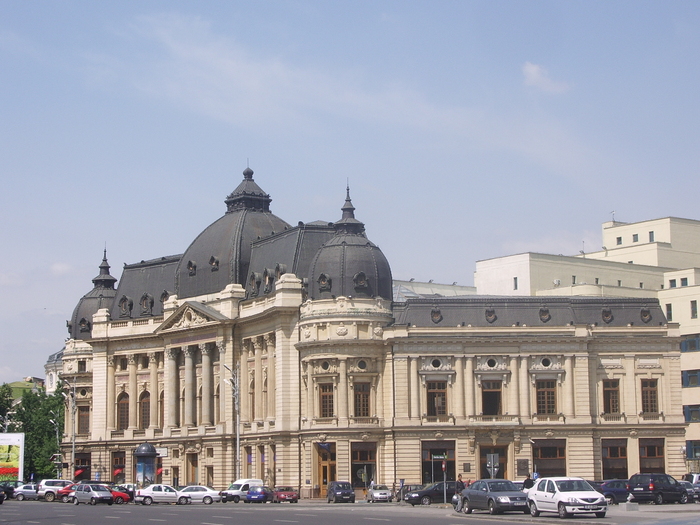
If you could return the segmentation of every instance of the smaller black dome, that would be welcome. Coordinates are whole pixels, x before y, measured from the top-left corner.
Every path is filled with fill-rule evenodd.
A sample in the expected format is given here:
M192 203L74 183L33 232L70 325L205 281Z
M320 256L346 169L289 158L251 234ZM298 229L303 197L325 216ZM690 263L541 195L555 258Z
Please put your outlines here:
M138 446L134 452L134 456L141 457L156 457L158 454L156 448L150 443L146 442Z
M363 297L367 298L376 297L392 300L392 278L390 266L382 251L365 236L364 224L354 217L354 208L351 202L348 188L345 202L342 208L342 218L334 224L336 234L318 250L311 264L309 276L309 299L326 299L340 296Z
M67 323L70 338L84 340L91 338L92 321L92 317L99 309L106 308L111 309L116 293L114 286L117 279L110 275L110 266L107 261L105 248L102 262L99 266L101 272L92 281L94 285L93 289L82 297L79 301L74 310L71 318Z

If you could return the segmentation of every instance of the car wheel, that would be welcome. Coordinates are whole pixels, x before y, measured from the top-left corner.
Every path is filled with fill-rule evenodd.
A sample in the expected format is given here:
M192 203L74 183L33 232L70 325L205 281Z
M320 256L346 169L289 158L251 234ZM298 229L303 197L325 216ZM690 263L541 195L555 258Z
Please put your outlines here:
M213 503L213 499L209 496L205 496L202 501L205 504L209 505Z
M178 504L183 505L187 504L188 502L186 497L184 496L180 496L178 499Z
M614 495L610 494L605 495L605 496L608 506L613 505L617 503Z
M571 514L566 511L566 507L563 503L559 503L558 506L558 514L560 518L565 519L563 518L568 518Z
M472 508L468 499L465 498L463 503L462 505L462 509L463 513L467 514L471 514L473 509Z
M151 505L153 502L152 498L147 496L148 497L144 497L143 501L143 505Z
M25 496L21 493L17 495L16 498L17 501L23 501L25 498Z
M457 512L461 512L463 503L463 499L462 498L458 498L456 502L453 506L454 511Z
M240 501L240 497L236 495L236 496L233 497L233 502L235 503L239 503Z
M654 503L658 505L662 505L664 502L662 493L657 493L654 500Z
M73 504L75 505L79 505L79 501L77 497L73 497Z
M683 492L679 501L680 504L686 504L688 501L688 494L685 492Z
M488 509L490 514L493 515L498 514L500 513L498 508L493 500L490 500L488 504L489 509Z
M431 500L430 496L423 496L421 499L421 505L429 505L431 504Z
M47 492L46 494L45 492L44 499L48 502L53 502L55 499L55 494L52 492Z
M95 498L93 496L90 500L90 505L94 505L93 506L97 504L97 502Z
M119 504L123 504L124 502L124 498L120 496L117 496L114 501L114 503Z
M70 501L70 497L67 495L63 495L61 498L62 503L68 503Z
M596 512L595 515L598 518L604 518L606 516L606 512Z
M529 504L530 515L533 517L537 517L541 514L538 510L534 501L530 501Z

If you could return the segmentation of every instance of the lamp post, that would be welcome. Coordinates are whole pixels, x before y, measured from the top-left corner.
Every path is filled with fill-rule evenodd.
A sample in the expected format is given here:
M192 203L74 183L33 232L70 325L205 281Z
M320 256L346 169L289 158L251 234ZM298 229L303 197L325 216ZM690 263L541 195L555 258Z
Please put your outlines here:
M3 433L7 433L8 432L8 428L11 422L13 423L15 422L11 421L11 416L15 414L15 412L10 411L5 414L5 416L0 416L0 426L2 427L2 431Z
M48 421L52 423L55 429L58 453L52 457L56 466L56 474L57 478L61 478L61 468L62 460L61 462L60 444L58 414L52 410L50 412L54 417Z
M70 467L71 479L75 479L75 459L76 437L76 427L75 429L77 408L76 401L76 385L74 380L72 384L64 378L63 381L69 388L69 393L62 392L64 397L69 404L69 408L71 415L71 460Z
M239 368L237 364L235 371L225 364L224 367L230 372L232 377L227 380L232 389L232 397L235 415L235 435L236 439L235 454L235 475L234 480L239 479L240 453L240 397Z

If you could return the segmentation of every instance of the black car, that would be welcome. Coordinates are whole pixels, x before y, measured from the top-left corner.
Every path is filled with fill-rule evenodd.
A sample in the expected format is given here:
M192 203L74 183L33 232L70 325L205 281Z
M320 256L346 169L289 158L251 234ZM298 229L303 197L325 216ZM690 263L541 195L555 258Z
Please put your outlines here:
M15 482L9 482L0 482L0 492L2 492L5 499L10 499L14 497L14 493L15 487Z
M434 502L439 503L449 503L456 492L456 481L447 481L447 486L445 491L445 482L439 482L428 485L419 490L407 492L403 500L412 505L420 504L423 505L429 505Z
M527 505L527 495L516 487L512 481L503 479L486 479L475 481L467 488L462 491L462 510L466 515L477 509L487 510L492 514L499 514L506 511L519 511L528 514L530 511Z
M327 503L333 503L344 502L355 503L355 492L349 481L332 481L328 483L327 490Z
M633 502L653 502L660 505L666 502L678 502L682 504L687 503L689 499L688 494L679 482L669 475L661 473L640 473L631 476L626 486L627 490L630 493L629 500Z

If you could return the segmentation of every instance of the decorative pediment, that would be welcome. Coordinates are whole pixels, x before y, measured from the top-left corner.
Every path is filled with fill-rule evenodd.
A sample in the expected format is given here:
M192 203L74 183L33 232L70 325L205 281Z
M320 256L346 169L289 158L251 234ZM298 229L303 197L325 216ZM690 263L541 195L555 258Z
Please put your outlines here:
M198 302L191 301L187 301L180 306L171 316L166 319L156 331L156 333L171 332L187 330L219 324L219 323L228 319L227 317L210 307Z

